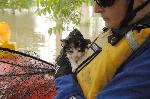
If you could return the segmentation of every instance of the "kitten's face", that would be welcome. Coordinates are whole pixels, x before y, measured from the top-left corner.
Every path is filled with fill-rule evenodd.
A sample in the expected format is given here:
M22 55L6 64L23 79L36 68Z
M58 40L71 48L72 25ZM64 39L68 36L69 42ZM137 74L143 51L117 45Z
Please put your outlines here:
M63 43L62 46L63 44L65 48L66 46L65 50L67 54L67 57L72 60L74 60L77 64L77 62L84 54L86 50L87 48L88 50L88 45L86 45L84 46L80 40L76 41L71 39L70 41L63 40L62 43Z
M84 55L87 48L85 49L83 50L85 51L80 51L80 48L71 48L70 51L67 51L67 57L71 60L72 60L76 63L78 63L78 59L79 61Z
M88 48L88 44L90 44L90 40L86 39L84 39L84 38L80 31L76 29L75 29L71 32L70 32L69 36L65 39L60 40L62 41L62 46L65 47L66 52L69 53L73 53L75 49L76 50L79 52L85 52L85 48L86 50Z
M79 32L81 31L79 31L75 29L75 30L72 31L66 39L62 39L61 42L62 40L62 45L65 49L67 56L68 57L70 62L71 62L72 66L72 71L75 71L77 65L79 61L80 60L82 59L85 53L88 48L88 44L90 44L90 40L84 39L82 34Z

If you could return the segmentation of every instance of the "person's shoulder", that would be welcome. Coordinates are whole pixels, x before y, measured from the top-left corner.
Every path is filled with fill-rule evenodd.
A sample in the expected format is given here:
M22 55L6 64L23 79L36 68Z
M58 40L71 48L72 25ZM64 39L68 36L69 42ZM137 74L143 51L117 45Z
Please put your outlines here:
M141 66L145 67L147 63L149 66L150 64L150 59L149 61L150 57L150 53L149 55L150 51L150 37L144 42L145 43L140 46L142 47L140 47L134 52L133 53L122 65L121 67L120 65L120 67L116 73L117 74L121 72L124 72L124 70L132 69L133 68L137 68ZM149 67L150 69L150 66Z
M133 57L124 63L122 67L121 67L113 78L109 83L104 89L101 93L101 94L96 97L99 99L119 99L145 99L150 98L150 89L149 91L150 85L150 53L150 38L149 38L140 49L136 50L138 51L134 53L135 54L131 56Z

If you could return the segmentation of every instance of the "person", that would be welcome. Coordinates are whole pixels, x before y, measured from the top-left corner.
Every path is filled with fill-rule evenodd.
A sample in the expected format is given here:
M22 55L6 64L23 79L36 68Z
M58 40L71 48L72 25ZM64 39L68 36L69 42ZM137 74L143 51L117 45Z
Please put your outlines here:
M56 66L60 66L56 73L55 84L57 93L54 99L114 99L149 99L150 97L150 56L150 15L150 7L149 0L95 0L95 12L100 13L106 24L106 27L110 29L107 31L110 35L106 36L108 42L107 42L102 46L102 51L86 66L77 74L71 72L71 65L67 58L64 50L62 49L60 54L56 61Z
M0 47L3 47L8 48L14 50L16 49L16 43L15 42L11 42L10 40L11 32L9 25L5 22L0 22ZM1 56L1 55L0 54L0 56Z

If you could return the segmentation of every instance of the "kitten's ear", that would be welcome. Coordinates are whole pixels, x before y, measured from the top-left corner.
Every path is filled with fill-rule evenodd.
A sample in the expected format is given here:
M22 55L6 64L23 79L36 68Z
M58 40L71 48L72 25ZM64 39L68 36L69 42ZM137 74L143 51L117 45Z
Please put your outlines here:
M59 40L61 41L61 45L63 48L66 44L66 40L64 39Z
M85 39L88 44L91 44L91 40L89 39Z

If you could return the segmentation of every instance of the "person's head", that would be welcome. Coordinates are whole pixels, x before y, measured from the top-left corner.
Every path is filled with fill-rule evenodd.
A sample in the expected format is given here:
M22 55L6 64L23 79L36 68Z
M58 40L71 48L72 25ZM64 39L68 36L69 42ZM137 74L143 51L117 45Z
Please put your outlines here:
M106 24L106 27L111 28L117 28L121 27L122 24L128 24L127 20L129 20L129 23L135 23L141 19L143 17L149 12L150 12L150 7L149 0L95 0L95 12L97 13L101 13L101 15L104 20ZM127 19L125 19L125 17L129 17L130 16L126 14L133 13L133 11L139 7L140 6L144 6L139 10L138 10L135 17ZM145 6L144 3L146 4ZM144 2L148 2L146 3Z

